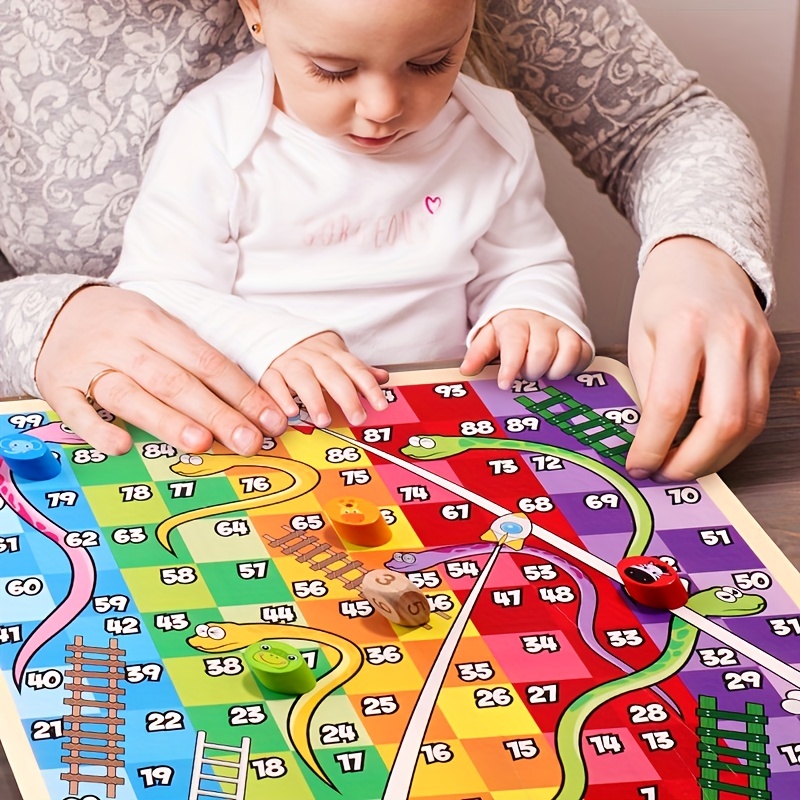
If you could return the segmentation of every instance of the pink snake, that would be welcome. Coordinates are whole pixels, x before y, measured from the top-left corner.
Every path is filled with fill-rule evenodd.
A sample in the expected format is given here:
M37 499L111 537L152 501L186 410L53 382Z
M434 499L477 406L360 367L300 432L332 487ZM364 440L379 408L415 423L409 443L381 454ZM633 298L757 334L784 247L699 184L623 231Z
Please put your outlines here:
M96 569L93 559L84 547L73 548L66 544L67 531L37 510L21 492L4 460L0 457L0 496L21 520L37 530L60 547L69 560L72 570L72 578L70 588L66 596L26 639L16 656L13 667L13 679L19 691L24 673L33 656L50 640L72 623L89 603L93 595L96 581ZM67 430L60 423L52 422L46 425L24 432L43 441L64 444L84 444L83 440Z

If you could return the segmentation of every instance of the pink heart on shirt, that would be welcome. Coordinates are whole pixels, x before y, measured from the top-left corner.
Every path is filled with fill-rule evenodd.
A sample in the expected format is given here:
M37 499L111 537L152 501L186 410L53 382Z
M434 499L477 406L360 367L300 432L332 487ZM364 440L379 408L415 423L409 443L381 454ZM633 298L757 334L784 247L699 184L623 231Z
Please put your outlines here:
M425 205L427 209L430 214L435 214L441 205L442 202L439 196L434 197L426 196L425 201Z

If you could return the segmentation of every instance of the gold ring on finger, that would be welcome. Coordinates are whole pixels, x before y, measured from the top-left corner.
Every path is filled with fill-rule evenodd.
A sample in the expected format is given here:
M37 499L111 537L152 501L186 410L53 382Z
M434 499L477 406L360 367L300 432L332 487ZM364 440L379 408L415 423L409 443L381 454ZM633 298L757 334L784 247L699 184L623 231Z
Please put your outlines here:
M100 371L92 377L88 384L85 394L86 401L92 406L98 405L95 396L95 387L99 380L106 375L111 373L118 372L118 370L111 368L107 368Z

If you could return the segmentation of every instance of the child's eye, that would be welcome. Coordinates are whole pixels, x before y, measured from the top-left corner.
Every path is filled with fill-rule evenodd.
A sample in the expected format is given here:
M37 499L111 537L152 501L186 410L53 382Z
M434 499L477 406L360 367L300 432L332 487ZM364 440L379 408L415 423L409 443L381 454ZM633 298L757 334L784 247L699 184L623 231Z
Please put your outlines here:
M312 61L309 65L308 72L314 77L322 81L335 82L342 81L356 73L355 68L339 71L333 71L327 70Z
M407 65L411 70L424 75L430 75L445 72L452 67L455 62L450 52L438 61L428 64L419 64L412 62L408 62Z

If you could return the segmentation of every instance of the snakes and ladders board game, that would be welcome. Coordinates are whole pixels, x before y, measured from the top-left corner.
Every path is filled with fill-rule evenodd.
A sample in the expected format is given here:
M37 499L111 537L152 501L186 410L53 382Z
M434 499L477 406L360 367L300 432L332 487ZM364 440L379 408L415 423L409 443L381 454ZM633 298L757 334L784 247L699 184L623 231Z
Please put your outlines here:
M470 381L453 371L397 373L385 391L390 407L355 429L336 418L329 429L314 429L301 413L280 439L266 439L261 454L245 460L222 450L186 455L136 429L129 454L110 458L85 444L37 400L0 405L0 436L33 437L57 454L62 469L47 480L28 480L0 461L0 732L25 800L194 800L198 798L281 800L682 800L797 797L800 784L800 614L797 573L716 477L675 485L630 480L622 465L639 417L624 369L599 358L586 373L555 382L516 382L511 391L499 391L490 372ZM383 567L406 574L428 599L431 620L417 628L395 626L359 592L366 572ZM245 660L244 649L264 640L297 648L317 678L314 688L295 697L268 690ZM618 562L641 556L645 584L662 563L675 568L688 590L688 602L671 611L638 604L625 591ZM392 532L388 543L371 549L341 541L324 510L340 499L377 506Z

